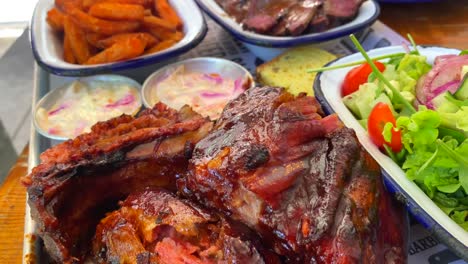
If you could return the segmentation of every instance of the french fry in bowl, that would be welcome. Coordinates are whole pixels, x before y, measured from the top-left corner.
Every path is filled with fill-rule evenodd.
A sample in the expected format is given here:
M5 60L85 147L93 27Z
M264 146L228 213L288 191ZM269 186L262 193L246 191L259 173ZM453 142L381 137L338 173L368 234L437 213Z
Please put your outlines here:
M82 11L77 8L73 8L70 13L71 17L78 23L87 31L89 31L106 35L110 35L122 33L136 31L140 26L140 22L136 21L111 21L97 18L90 15Z
M134 20L138 21L143 19L145 10L143 6L139 5L114 3L109 3L103 2L105 3L99 3L92 6L89 10L89 14L95 17L103 19L116 20Z
M132 37L123 41L117 42L110 47L102 51L89 59L85 64L99 64L120 61L139 56L144 52L146 46L146 42L144 39L137 37Z
M155 53L168 48L175 44L177 42L173 40L165 40L155 45L151 48L146 51L145 54L150 54Z
M79 63L84 63L89 59L91 55L89 45L86 39L85 31L77 25L70 17L66 16L64 20L64 28L65 34L69 41L70 47L72 51L74 56Z
M64 44L63 49L64 51L63 56L65 61L69 63L77 63L76 59L74 55L71 46L70 39L65 33L64 36Z
M64 14L56 8L52 8L54 9L49 10L47 14L47 19L46 17L47 22L51 27L54 31L58 32L62 32L64 28Z
M142 55L155 53L172 47L184 37L182 20L166 0L55 0L55 7L49 10L46 17L46 21L55 34L60 34L60 38L63 39L63 60L68 63L77 64L100 64L128 60Z
M140 5L145 7L149 7L151 5L152 1L153 0L83 0L82 5L84 10L89 10L90 7L95 4L102 3L112 3L127 4L131 4Z
M183 25L182 21L179 17L175 11L169 4L166 0L154 0L155 8L156 11L159 16L168 21L176 25L178 29L181 29Z
M159 40L154 37L150 34L145 32L142 32L138 33L125 33L108 37L97 42L97 47L105 49L110 47L115 44L119 42L127 41L127 39L134 38L140 38L146 41L146 47L148 48L153 46L159 42Z

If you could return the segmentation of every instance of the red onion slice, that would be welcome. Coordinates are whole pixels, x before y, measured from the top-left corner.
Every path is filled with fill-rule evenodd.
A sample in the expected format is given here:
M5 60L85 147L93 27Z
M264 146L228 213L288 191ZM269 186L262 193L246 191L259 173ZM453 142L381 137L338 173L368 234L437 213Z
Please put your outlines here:
M135 97L131 94L127 94L127 95L113 103L109 104L106 105L106 108L114 108L120 106L128 105L134 102L135 101Z
M445 84L435 89L431 95L427 97L427 101L425 104L428 108L433 109L434 109L434 104L433 106L432 100L439 95L447 91L448 91L453 94L457 90L460 85L461 81L457 81L457 80Z
M425 104L430 100L435 97L435 90L449 83L456 81L461 81L461 70L464 65L468 65L468 55L464 55L460 56L446 56L438 60L438 64L434 65L433 69L429 72L422 82L422 84L418 83L416 91L416 95L419 101Z

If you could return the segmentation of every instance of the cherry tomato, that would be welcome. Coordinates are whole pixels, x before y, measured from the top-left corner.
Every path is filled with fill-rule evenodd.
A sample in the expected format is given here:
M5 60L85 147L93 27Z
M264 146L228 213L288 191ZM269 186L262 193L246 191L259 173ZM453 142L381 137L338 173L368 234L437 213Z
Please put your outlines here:
M349 71L344 80L342 87L342 96L345 96L354 92L358 90L360 85L366 83L368 79L368 77L372 71L371 67L367 62L361 65L354 68ZM374 62L379 71L382 72L385 70L385 65L377 61Z
M390 108L388 105L382 102L380 102L375 105L370 114L368 120L368 132L371 139L373 143L377 145L379 148L383 148L384 144L390 146L393 152L398 152L402 149L402 145L401 132L396 130L392 129L392 138L391 143L385 142L384 138L382 134L384 127L387 122L391 122L395 127L396 121Z

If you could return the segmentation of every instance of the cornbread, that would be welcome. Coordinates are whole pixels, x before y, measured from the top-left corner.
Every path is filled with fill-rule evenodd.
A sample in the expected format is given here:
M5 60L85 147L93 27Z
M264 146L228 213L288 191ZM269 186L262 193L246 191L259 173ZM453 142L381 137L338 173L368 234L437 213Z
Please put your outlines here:
M313 95L312 85L316 75L316 73L307 73L307 69L318 68L333 60L337 57L336 56L326 51L308 45L290 49L272 60L257 67L257 72L256 74L258 82L263 85L284 87L292 94L297 95L302 92L305 92L309 95Z

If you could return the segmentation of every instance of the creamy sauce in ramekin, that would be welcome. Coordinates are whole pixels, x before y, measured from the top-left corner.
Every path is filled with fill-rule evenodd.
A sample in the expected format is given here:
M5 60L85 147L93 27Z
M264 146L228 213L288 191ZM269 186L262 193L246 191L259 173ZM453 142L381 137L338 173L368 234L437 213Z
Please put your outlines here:
M185 105L189 105L197 112L204 116L208 116L212 119L218 119L225 105L231 100L236 98L250 86L250 80L246 77L235 79L227 78L223 77L216 73L204 73L187 71L184 66L180 66L163 77L150 89L150 102L153 104L160 101L175 109L179 109Z
M36 115L37 122L41 128L49 134L69 138L75 137L83 133L90 132L91 126L100 121L104 121L122 114L126 114L133 115L137 113L141 105L138 89L130 84L122 82L96 81L85 82L76 81L71 84L53 106L49 108L38 108Z

